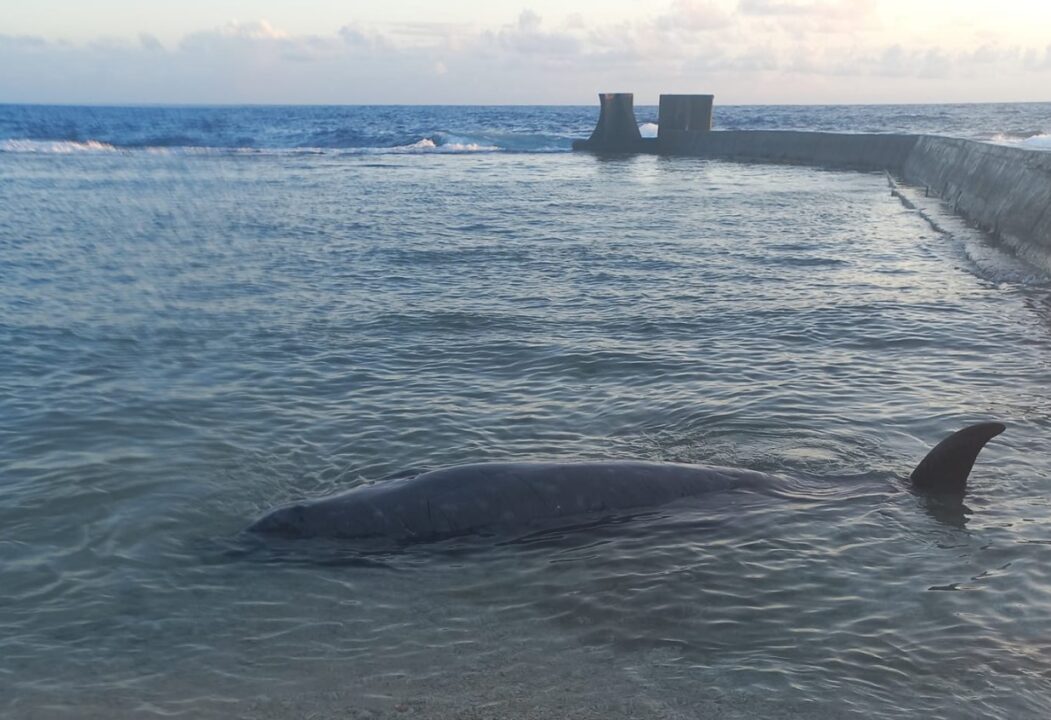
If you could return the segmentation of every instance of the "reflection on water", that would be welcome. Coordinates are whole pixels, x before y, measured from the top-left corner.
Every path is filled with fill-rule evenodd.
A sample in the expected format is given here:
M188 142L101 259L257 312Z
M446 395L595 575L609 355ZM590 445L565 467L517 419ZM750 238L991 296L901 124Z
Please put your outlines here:
M924 501L925 509L932 518L953 528L964 529L972 511L964 503L962 498L947 496L925 496Z
M938 218L955 236L944 237L887 193L882 176L671 159L493 155L416 157L79 155L59 156L7 155L0 190L0 560L4 568L0 605L0 707L6 717L403 717L1043 717L1051 699L1051 562L1046 391L1051 377L1046 280L948 218ZM501 542L482 540L365 553L336 543L260 544L240 531L269 506L401 473L474 460L600 457L703 462L781 473L786 485L775 494L727 492L592 526ZM901 480L939 438L971 421L996 418L1010 425L980 456L965 506L934 503L907 491Z

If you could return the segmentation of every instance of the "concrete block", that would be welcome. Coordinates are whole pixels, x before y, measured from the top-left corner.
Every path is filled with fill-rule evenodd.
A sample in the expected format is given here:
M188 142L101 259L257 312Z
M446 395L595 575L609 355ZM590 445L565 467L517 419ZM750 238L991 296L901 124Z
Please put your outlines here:
M659 101L659 114L658 139L668 132L709 132L712 127L712 120L714 95L704 95L661 94Z
M596 127L588 140L575 141L572 146L576 150L586 150L602 152L639 152L646 147L638 127L634 112L632 93L604 93L599 95L600 105L600 116Z

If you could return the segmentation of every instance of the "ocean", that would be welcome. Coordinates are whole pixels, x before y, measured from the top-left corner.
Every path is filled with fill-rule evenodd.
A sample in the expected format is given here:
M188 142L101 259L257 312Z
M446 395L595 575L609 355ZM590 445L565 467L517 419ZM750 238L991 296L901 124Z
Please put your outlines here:
M882 174L651 156L600 157L568 151L596 122L596 107L0 107L0 715L6 718L383 718L1046 718L1051 697L1051 279L916 190L903 188L914 208L893 197ZM472 461L599 458L692 462L756 469L784 478L778 493L723 492L570 531L370 553L339 542L265 543L242 530L272 506L410 472ZM938 133L1031 147L1048 147L1051 104L938 106L716 107L717 127ZM991 418L1009 427L978 458L965 508L943 507L910 492L904 479L929 448L953 430ZM651 135L657 110L641 106L636 117Z
M30 106L0 104L0 153L29 154L111 153L196 154L200 153L369 155L492 152L538 153L571 151L571 140L588 136L597 121L597 107L557 106L356 106L122 107ZM931 133L1051 151L1051 103L1019 103L1013 104L794 106L716 106L714 125L717 130L791 130L868 133ZM658 109L641 105L635 109L643 135L654 136L657 130Z

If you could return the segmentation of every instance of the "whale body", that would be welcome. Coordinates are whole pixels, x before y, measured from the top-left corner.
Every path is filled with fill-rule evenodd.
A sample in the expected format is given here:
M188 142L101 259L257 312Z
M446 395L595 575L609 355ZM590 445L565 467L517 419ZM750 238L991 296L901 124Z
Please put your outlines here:
M777 476L749 470L684 464L629 461L563 463L549 462L478 463L444 468L404 478L361 486L337 495L282 507L264 516L248 528L250 532L294 538L311 537L350 539L379 538L401 542L424 542L487 532L507 532L566 523L586 515L609 514L659 506L683 498L732 489L763 489L777 483ZM1001 423L984 423L963 429L940 442L915 469L910 479L914 488L923 492L962 497L974 460L987 441L1005 429Z

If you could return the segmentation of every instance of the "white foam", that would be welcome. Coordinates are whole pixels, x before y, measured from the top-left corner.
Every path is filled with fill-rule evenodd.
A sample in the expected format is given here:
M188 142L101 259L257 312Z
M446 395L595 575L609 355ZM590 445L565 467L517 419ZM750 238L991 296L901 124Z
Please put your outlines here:
M646 122L639 125L639 131L643 138L656 138L657 136L659 127L657 123Z
M1034 149L1045 150L1051 150L1051 134L1040 134L1027 138L1021 142L1022 146Z
M437 147L438 151L453 152L492 152L501 150L498 146L483 145L476 143L448 143Z
M363 148L352 150L351 153L376 154L451 153L496 152L503 148L492 145L486 145L457 138L444 142L439 143L430 138L424 138L416 142L408 145L383 148Z
M202 147L198 146L146 146L131 148L123 148L99 141L40 140L16 139L0 140L0 153L43 154L70 154L81 153L90 154L113 153L159 155L212 155L251 154L298 155L302 154L339 155L426 154L430 153L445 154L498 152L505 150L500 146L478 142L469 138L452 137L435 139L427 137L410 144L390 147L340 148L303 147L295 148ZM553 147L550 151L561 150Z
M0 152L9 153L63 154L84 153L96 153L115 152L119 149L110 144L94 140L83 141L53 140L8 139L0 142Z
M1026 136L1014 134L997 133L989 140L995 144L1009 145L1036 150L1047 151L1051 151L1051 134L1035 134Z

